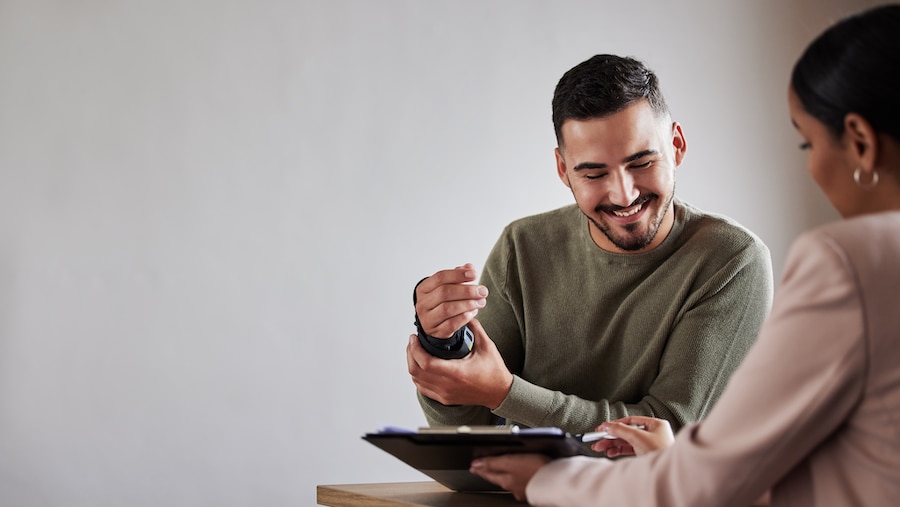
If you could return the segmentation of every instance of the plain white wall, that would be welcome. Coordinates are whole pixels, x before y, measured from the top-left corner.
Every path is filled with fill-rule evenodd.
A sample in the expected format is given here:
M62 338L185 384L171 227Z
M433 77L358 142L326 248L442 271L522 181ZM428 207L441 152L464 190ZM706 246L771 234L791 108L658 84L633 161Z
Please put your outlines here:
M692 0L674 2L327 0L64 1L0 0L0 504L7 506L175 506L314 505L316 484L417 480L426 478L359 438L383 423L413 427L424 423L405 369L404 347L412 326L411 288L421 276L468 261L480 266L503 226L512 219L570 203L572 197L555 176L550 105L554 85L564 71L597 52L637 56L657 71L675 118L685 129L690 149L678 176L678 194L696 205L732 216L758 233L771 247L777 271L795 233L835 217L808 177L784 104L789 67L807 41L833 19L876 2Z

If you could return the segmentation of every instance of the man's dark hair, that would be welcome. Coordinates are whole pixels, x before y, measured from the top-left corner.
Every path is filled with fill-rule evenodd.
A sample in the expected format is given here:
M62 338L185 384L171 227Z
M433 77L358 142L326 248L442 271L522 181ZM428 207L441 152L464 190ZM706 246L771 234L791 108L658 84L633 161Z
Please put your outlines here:
M844 132L844 119L848 113L857 113L866 118L876 131L886 133L896 139L900 139L900 117L896 116L900 107L900 5L892 4L873 9L848 17L829 28L809 45L793 68L791 86L808 114L822 122L836 138Z
M552 117L558 144L562 145L561 129L564 122L571 119L582 120L605 117L623 110L638 100L646 99L656 114L661 117L669 111L659 87L659 83L655 74L641 62L632 58L606 54L596 55L572 68L563 75L556 87L552 102Z

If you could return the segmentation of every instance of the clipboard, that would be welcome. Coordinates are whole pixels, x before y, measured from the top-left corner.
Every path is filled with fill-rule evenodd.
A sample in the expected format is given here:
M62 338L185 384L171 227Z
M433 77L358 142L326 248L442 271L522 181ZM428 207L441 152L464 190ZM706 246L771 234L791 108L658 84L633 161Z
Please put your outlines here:
M484 426L421 428L417 431L389 428L373 433L367 433L362 438L392 455L448 488L457 491L471 492L476 491L503 491L499 487L468 471L472 460L479 457L515 453L539 453L555 458L579 455L600 456L578 437L564 432L558 428L519 428L514 426L498 427Z

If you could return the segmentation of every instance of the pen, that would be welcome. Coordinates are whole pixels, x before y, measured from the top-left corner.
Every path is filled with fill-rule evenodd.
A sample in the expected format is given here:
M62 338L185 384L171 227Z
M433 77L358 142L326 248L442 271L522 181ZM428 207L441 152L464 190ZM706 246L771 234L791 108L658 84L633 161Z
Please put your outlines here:
M581 435L581 442L592 442L603 439L614 439L619 437L614 436L610 434L606 431L599 431L595 432L589 432ZM646 429L646 426L642 425L630 425L633 427L639 429Z

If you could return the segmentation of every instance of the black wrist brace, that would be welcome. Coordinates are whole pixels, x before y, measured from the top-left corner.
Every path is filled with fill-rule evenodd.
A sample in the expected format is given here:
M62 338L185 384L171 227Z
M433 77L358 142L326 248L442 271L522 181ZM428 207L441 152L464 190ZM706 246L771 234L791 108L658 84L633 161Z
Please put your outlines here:
M432 355L438 357L445 359L459 359L467 356L473 347L474 339L472 332L467 325L459 329L449 338L439 338L428 335L423 329L416 312L414 323L416 327L419 341L423 348ZM415 306L417 299L415 290L427 277L419 281L414 288L413 295L413 302Z

